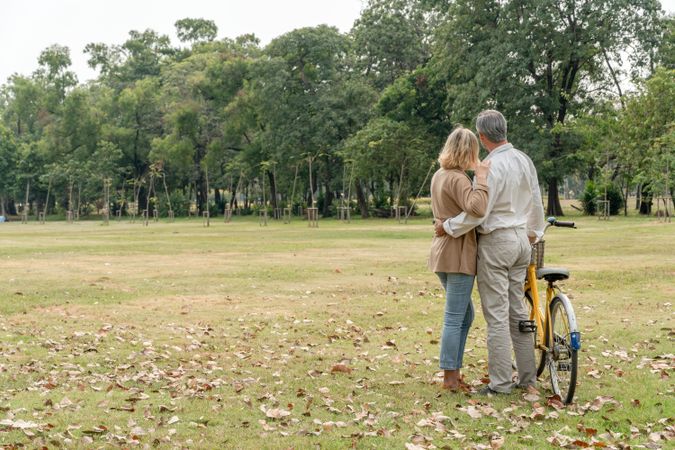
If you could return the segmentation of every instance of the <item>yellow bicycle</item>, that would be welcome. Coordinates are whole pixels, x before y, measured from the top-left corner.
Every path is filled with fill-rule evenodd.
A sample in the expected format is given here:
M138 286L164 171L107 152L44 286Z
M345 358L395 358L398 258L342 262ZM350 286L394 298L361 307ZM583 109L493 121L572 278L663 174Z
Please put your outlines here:
M527 270L527 277L524 288L526 302L530 311L529 320L520 322L520 332L534 332L535 357L538 362L537 376L541 376L546 368L549 372L552 390L566 405L573 401L576 385L578 369L578 353L581 347L581 336L571 301L556 284L556 282L568 279L570 275L568 269L544 267L544 241L541 240L533 245L531 260ZM554 216L547 219L547 230L550 226L576 228L575 223L558 221ZM542 279L547 283L545 304L541 306L537 282Z

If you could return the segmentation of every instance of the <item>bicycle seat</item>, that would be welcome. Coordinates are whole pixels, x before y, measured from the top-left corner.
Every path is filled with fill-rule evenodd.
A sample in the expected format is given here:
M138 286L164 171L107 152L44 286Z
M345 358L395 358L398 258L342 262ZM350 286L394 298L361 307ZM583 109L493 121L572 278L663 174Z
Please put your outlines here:
M553 268L546 267L537 269L536 274L537 279L544 279L549 282L553 282L568 279L569 277L569 270L562 268Z

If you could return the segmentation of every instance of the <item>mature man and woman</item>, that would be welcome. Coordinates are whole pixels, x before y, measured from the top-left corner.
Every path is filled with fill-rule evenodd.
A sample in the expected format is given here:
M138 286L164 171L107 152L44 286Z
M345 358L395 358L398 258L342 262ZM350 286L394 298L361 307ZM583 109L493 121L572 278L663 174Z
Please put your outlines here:
M477 137L469 130L459 127L450 134L439 156L440 169L434 174L431 184L432 206L435 219L435 234L431 247L429 267L439 278L446 292L446 301L440 352L440 367L444 372L443 387L451 390L468 389L460 374L468 332L474 317L471 295L475 277L487 326L488 372L490 382L478 392L485 395L506 394L513 390L512 367L512 354L515 354L518 377L517 387L535 386L536 372L532 334L520 331L519 322L528 319L528 312L523 301L523 284L533 242L542 236L545 228L543 209L536 170L530 158L507 141L507 122L502 114L494 110L480 112L476 120ZM489 154L481 163L478 159L479 141ZM476 170L473 181L465 174L468 169Z

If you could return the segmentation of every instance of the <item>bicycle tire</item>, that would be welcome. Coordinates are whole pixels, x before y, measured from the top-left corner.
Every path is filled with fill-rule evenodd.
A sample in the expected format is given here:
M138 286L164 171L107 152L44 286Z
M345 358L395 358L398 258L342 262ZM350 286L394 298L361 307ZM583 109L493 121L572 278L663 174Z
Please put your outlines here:
M534 344L535 360L537 367L537 377L540 377L544 371L546 367L546 352L542 350L536 346L537 333L534 333ZM528 308L528 313L532 312L533 304L531 297L531 293L529 290L525 292L525 302ZM545 341L548 335L547 330L544 330ZM544 342L545 345L548 346L548 342ZM544 327L546 324L544 320Z
M546 361L550 374L552 389L566 405L573 401L576 385L578 370L578 352L580 344L580 336L577 328L575 315L570 300L559 292L553 299L550 305L551 321L550 325L553 331L553 343L549 346L550 350L547 354Z

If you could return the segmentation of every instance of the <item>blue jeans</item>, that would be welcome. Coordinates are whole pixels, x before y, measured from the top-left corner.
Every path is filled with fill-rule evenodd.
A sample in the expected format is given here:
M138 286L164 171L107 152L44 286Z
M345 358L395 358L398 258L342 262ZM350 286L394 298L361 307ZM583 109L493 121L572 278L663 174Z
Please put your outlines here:
M444 370L456 370L462 368L462 360L469 329L474 319L474 312L471 300L471 294L475 276L459 273L436 272L446 292L446 302L440 352L440 368Z

